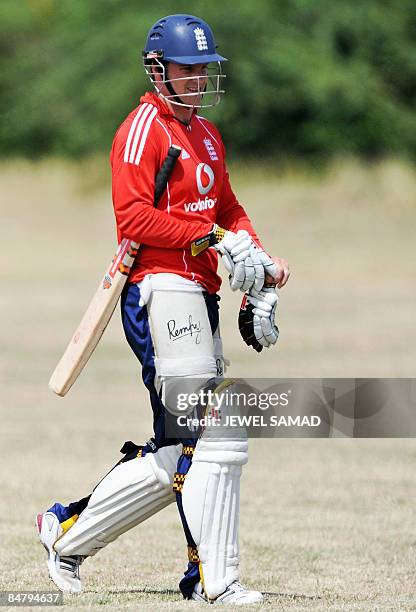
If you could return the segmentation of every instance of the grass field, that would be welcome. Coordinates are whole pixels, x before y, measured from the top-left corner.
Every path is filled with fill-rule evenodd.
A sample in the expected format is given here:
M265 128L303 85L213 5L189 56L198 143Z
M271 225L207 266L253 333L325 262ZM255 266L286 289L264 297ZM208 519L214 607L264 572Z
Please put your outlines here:
M55 397L47 388L48 378L90 298L116 243L105 159L78 166L56 161L33 164L18 162L1 164L1 321L1 438L0 589L49 589L43 550L37 541L33 523L35 514L54 501L67 501L85 494L116 460L123 440L145 441L150 433L150 412L133 357L125 341L116 315L86 370L65 400ZM222 288L222 333L233 376L287 377L414 377L416 358L416 252L414 246L416 179L413 170L393 160L367 168L346 160L321 175L289 169L282 173L251 168L232 168L234 184L268 250L289 259L293 278L281 295L279 322L281 337L277 349L257 355L241 343L236 323L240 296ZM267 593L263 609L302 610L416 610L416 513L415 509L416 445L414 439L357 440L251 440L251 457L243 475L241 529L242 581ZM190 609L177 592L177 582L185 566L186 549L175 506L170 507L83 564L84 594L65 598L66 605L81 609L99 606L109 609Z

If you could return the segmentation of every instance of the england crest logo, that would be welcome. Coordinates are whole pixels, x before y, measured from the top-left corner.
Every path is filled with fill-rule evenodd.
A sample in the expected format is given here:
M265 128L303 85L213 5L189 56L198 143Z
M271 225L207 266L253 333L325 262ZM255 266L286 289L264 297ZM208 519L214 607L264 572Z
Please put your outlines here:
M198 27L193 30L195 35L197 46L197 47L199 51L208 50L208 46L205 34L203 29L199 27Z

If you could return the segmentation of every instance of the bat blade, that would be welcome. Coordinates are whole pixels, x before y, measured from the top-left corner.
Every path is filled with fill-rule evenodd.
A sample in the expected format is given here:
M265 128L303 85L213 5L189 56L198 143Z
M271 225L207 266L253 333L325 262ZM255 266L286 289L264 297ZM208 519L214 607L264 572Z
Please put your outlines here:
M56 367L49 381L49 388L62 398L72 386L92 354L107 326L116 306L128 276L130 268L134 261L139 244L131 240L123 239L110 265L100 283L82 319L70 341L62 357Z

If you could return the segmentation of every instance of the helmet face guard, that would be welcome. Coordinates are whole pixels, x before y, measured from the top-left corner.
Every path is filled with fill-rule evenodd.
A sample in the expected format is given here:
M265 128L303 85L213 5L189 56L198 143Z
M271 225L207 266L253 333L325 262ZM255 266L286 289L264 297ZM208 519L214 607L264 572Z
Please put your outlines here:
M156 22L149 32L143 54L144 68L158 94L172 104L190 108L203 108L215 106L219 102L224 91L222 83L225 76L221 70L221 61L228 61L217 53L216 46L212 32L208 24L203 20L191 15L178 14L165 17ZM182 77L173 79L168 78L168 63L187 65L204 64L209 64L208 74ZM197 88L195 92L183 93L179 95L175 90L175 84L191 79L196 84ZM164 85L170 94L160 92ZM198 103L190 102L196 98ZM160 74L160 78L155 77Z
M208 73L205 75L197 75L168 79L168 63L157 58L144 58L144 68L158 95L172 104L188 108L206 108L215 106L220 102L221 96L226 92L222 87L222 83L226 75L222 73L220 61L208 66ZM177 94L175 85L190 80L196 84L197 88L195 92ZM170 93L165 95L160 91L164 84ZM191 102L190 98L195 99L199 99L199 103ZM158 73L160 75L160 79L155 80ZM152 67L157 69L152 71Z

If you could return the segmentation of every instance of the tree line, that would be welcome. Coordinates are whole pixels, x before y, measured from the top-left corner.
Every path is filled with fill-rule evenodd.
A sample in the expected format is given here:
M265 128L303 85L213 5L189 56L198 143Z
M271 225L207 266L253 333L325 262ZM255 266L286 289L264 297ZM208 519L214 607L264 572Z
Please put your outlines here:
M148 29L159 17L176 12L191 12L205 19L212 27L221 53L230 59L225 65L227 93L221 105L204 113L221 129L229 154L245 156L329 156L348 153L369 157L394 154L416 157L416 45L416 13L413 0L244 0L206 3L202 0L149 3L137 0L3 0L0 10L1 50L1 154L26 156L63 155L77 157L109 149L115 130L150 85L141 66L141 53Z

